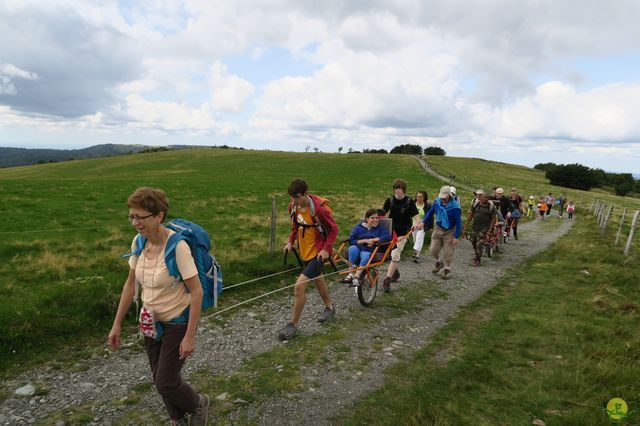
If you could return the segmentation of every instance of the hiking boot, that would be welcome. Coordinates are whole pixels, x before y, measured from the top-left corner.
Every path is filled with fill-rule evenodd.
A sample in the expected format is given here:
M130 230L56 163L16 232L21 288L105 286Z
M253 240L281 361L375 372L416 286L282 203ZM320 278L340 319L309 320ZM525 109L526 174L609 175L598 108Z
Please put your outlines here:
M205 394L199 394L199 403L194 412L191 416L189 424L195 426L206 426L208 421L208 413L210 405L210 397Z
M475 258L473 261L473 266L476 267L480 266L480 259ZM445 274L446 272L448 270L445 270Z
M445 267L443 275L443 279L448 280L450 278L450 274L451 270Z
M436 274L441 270L444 265L442 262L438 261L437 261L434 268L433 268L432 272L435 274Z
M416 263L420 263L420 259L418 255L413 255L413 262Z
M335 306L334 308L333 304L331 308L325 307L323 311L318 315L317 321L321 323L323 323L332 317L335 313Z
M391 282L395 282L399 280L400 274L399 269L396 269L391 279Z
M299 330L299 327L294 324L290 322L279 332L278 336L280 340L284 341L294 337L294 336L298 334Z
M386 293L390 293L390 289L391 277L385 277L384 281L383 282L383 291Z

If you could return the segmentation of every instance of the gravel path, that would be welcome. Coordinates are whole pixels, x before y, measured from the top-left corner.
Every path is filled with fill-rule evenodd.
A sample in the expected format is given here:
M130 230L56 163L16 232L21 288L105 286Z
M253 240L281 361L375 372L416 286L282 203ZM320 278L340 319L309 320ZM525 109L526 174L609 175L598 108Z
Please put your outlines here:
M213 417L214 423L293 424L330 424L332 419L363 396L384 384L383 370L427 344L432 337L459 308L470 303L493 286L506 269L517 265L530 256L542 250L569 230L573 222L551 217L559 226L551 233L536 220L519 226L520 240L508 243L508 252L499 259L484 259L481 268L471 268L472 252L470 242L462 241L457 251L451 279L446 281L432 274L433 261L423 258L420 265L405 259L400 266L402 276L391 294L380 293L371 308L363 308L354 297L352 291L336 283L329 285L337 310L334 324L347 323L354 312L370 314L374 319L335 344L351 347L347 360L336 361L339 368L331 369L310 365L302 366L303 391L276 396L250 404L239 401L214 401L234 408L226 418ZM57 423L49 419L52 412L66 413L81 405L91 414L94 424L126 423L127 412L165 414L159 396L153 391L147 391L138 402L126 401L133 387L150 382L149 363L129 337L126 347L117 353L108 352L79 362L74 372L44 366L0 383L0 389L10 396L0 405L0 424ZM276 339L276 332L289 318L292 302L291 292L270 298L263 304L243 308L225 321L224 328L214 321L205 320L200 327L196 355L187 362L184 370L186 376L203 369L209 370L213 375L225 377L239 369L245 359L283 344ZM314 319L322 307L316 291L312 289L302 319L302 335L314 335L326 332ZM398 310L376 309L380 299L399 297L407 293L423 295L417 302L417 308L398 314ZM20 397L13 394L15 390L28 384L34 384L40 396ZM358 370L358 361L368 357L375 359L363 372ZM333 360L337 358L332 344L326 348L326 358ZM158 423L158 417L148 417L147 424ZM446 298L432 296L435 292L446 293Z

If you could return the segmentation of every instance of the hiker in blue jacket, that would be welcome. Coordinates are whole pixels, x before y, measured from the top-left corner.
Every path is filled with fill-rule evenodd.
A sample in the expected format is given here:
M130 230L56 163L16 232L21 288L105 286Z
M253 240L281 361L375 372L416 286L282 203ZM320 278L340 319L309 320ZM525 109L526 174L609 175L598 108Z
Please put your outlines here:
M437 261L432 272L436 274L444 267L443 279L448 279L450 275L455 249L459 241L462 226L461 211L460 205L452 196L451 191L449 186L444 186L440 188L439 196L434 202L431 208L425 215L422 226L429 226L429 221L434 213L436 216L436 221L431 239L430 252L431 256Z
M378 226L379 220L377 209L373 209L366 210L365 217L365 221L356 225L350 232L349 241L350 245L349 250L349 265L354 268L360 258L359 266L364 266L368 263L376 244L385 243L391 240L391 235L389 231L382 226ZM355 273L350 273L342 282L355 285L358 285L362 275L362 270ZM386 246L380 250L386 250Z

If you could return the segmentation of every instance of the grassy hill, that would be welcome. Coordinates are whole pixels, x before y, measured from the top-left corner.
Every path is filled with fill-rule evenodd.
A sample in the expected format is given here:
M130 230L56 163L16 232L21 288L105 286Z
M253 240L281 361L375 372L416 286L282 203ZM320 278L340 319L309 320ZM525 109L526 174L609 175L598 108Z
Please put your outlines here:
M138 186L156 186L167 190L171 204L169 216L188 218L203 225L211 233L214 252L224 268L226 283L232 284L282 269L282 258L279 250L289 231L286 188L292 178L305 177L313 192L329 198L343 238L367 208L380 206L391 193L391 183L396 176L408 180L410 195L419 189L428 191L432 198L442 184L421 171L414 158L398 155L287 153L213 149L162 152L0 169L0 213L7 225L2 232L0 280L0 372L28 358L37 361L38 357L59 357L55 352L61 348L84 348L76 342L92 343L105 337L95 332L107 330L114 314L127 266L120 256L127 251L134 233L127 220L126 198ZM524 167L476 159L429 157L429 164L444 175L455 173L458 179L488 188L494 185L517 186L523 194L559 193L563 188L549 186L541 172ZM594 197L635 209L640 208L640 200L617 197L605 193L567 190L567 195L588 208ZM225 304L281 285L277 278L257 286L249 286L225 293ZM272 196L277 200L277 249L275 257L267 256ZM472 197L460 190L466 205Z
M126 276L127 264L120 256L129 249L134 233L127 219L126 198L139 186L159 186L167 192L171 203L169 216L188 218L203 225L211 234L214 253L223 266L226 283L232 284L282 269L281 248L289 231L286 189L292 179L302 177L308 181L311 191L329 198L343 238L367 208L380 207L390 194L393 178L402 177L408 181L410 192L421 189L434 193L441 184L419 170L414 158L403 156L274 153L253 151L201 149L163 152L12 168L0 170L0 213L6 226L2 234L0 277L0 372L27 359L37 360L39 356L59 359L58 349L71 347L80 348L103 340L113 318L120 290ZM277 255L267 256L272 197L277 197ZM225 294L225 302L279 286L279 281L275 279L257 286L248 286Z

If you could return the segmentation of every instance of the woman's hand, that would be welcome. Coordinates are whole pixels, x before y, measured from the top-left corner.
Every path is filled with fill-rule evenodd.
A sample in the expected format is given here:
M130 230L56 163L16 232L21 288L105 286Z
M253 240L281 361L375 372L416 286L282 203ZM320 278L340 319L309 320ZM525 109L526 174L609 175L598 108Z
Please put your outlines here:
M108 340L109 344L113 351L114 350L118 350L120 346L121 343L120 338L121 330L121 326L119 325L113 325L113 326L108 336Z
M195 337L191 337L186 334L181 342L179 350L180 360L185 359L192 354L195 350Z

